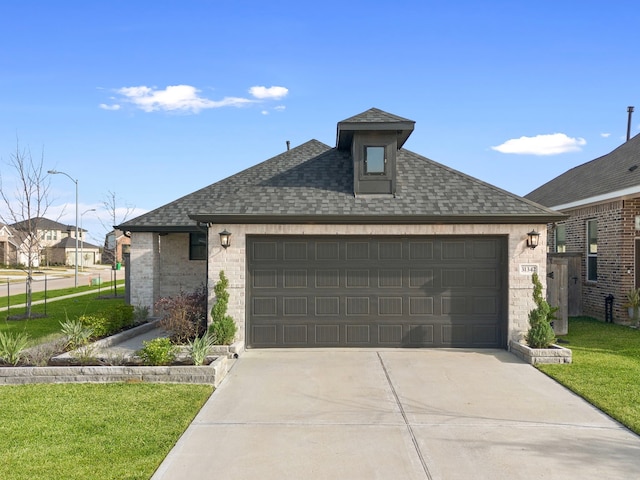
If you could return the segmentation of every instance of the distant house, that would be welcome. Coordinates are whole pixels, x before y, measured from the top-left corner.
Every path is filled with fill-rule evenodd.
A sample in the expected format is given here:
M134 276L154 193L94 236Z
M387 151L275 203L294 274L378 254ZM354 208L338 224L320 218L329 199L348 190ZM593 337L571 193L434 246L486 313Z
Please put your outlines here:
M36 249L39 253L39 265L75 265L76 237L76 227L72 225L67 225L42 217L31 219L31 228L27 220L10 225L17 231L26 232L32 229L36 231L37 243ZM100 248L85 241L86 230L78 228L78 265L91 265L101 262ZM84 249L88 250L81 255L80 251Z
M563 215L402 148L415 127L413 121L373 108L338 123L335 148L312 140L116 227L131 234L130 262L127 271L131 304L152 308L158 299L207 285L210 309L214 301L213 288L222 270L229 280L229 313L239 326L237 340L249 348L284 347L468 347L507 348L509 341L519 341L528 328L528 311L533 307L531 272L537 269L543 281L546 277L546 253L544 247L529 248L528 233L536 229L545 239L547 226Z
M586 315L601 319L606 318L605 304L607 297L613 296L612 311L614 321L627 321L626 294L631 289L640 287L640 135L632 138L608 154L571 169L528 194L525 198L569 215L568 219L550 224L548 231L549 254L569 259L569 315Z
M103 261L108 264L121 263L123 262L123 253L130 246L131 240L122 230L116 229L108 233L105 238L105 243L103 253Z
M46 248L49 262L56 265L75 265L75 256L76 246L75 237L66 237L56 244ZM78 266L85 267L95 265L101 263L101 251L100 247L80 239L78 243Z
M22 242L20 233L8 225L0 223L0 264L9 266L18 264L18 256L19 248Z

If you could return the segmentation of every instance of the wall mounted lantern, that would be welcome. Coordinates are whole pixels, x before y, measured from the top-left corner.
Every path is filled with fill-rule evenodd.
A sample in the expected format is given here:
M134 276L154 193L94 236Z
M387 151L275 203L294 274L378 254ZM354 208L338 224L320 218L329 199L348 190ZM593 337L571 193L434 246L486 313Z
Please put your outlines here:
M232 234L225 229L221 232L219 233L221 246L226 249L230 246L230 237Z
M527 245L530 249L534 249L539 245L539 241L540 233L534 230L532 230L532 231L528 233Z

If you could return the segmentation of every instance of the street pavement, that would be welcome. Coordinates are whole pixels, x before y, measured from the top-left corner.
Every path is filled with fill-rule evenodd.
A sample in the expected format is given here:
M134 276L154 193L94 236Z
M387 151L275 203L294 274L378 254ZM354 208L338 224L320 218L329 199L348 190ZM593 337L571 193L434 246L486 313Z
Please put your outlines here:
M75 271L72 267L65 270L54 269L56 270L36 270L33 276L32 287L32 292L37 292L70 288L75 287ZM84 286L91 285L93 279L100 279L103 283L112 281L114 276L119 280L123 280L125 274L124 269L118 270L113 270L111 266L107 265L86 267L78 272L78 286ZM14 273L22 274L20 270L0 270L0 297L5 297L8 295L24 294L26 289L26 275L18 276Z

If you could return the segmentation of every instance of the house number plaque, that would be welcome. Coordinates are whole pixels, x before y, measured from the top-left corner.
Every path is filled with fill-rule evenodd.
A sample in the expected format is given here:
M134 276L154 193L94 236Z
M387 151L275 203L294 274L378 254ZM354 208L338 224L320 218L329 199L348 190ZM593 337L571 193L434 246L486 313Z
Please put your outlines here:
M520 264L519 267L519 273L522 275L531 275L534 273L538 273L538 265L536 264Z

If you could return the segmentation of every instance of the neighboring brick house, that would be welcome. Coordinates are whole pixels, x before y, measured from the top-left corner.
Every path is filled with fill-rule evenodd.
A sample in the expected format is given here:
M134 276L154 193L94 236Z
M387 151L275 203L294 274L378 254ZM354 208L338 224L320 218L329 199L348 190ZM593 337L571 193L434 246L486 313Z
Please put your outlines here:
M212 290L222 270L229 279L229 313L239 326L238 340L249 348L334 346L507 348L509 340L519 341L528 328L528 312L533 308L531 270L537 268L543 281L546 277L546 247L528 248L528 233L536 229L546 239L546 225L565 216L402 148L414 128L414 122L374 108L338 123L335 149L315 139L116 227L131 235L128 290L132 304L152 307L159 298L207 284L210 309L214 301ZM231 244L225 249L221 233L231 232Z
M627 291L640 286L640 136L635 136L608 154L576 167L566 172L528 194L525 198L566 214L569 219L551 224L548 233L549 254L559 256L573 257L578 261L569 264L569 296L576 295L578 308L571 315L581 314L605 320L605 301L609 294L613 296L613 321L624 322L629 320L625 304Z
M123 231L116 229L108 233L105 237L105 241L103 253L103 261L108 264L123 263L123 253L126 253L130 244L130 239Z

